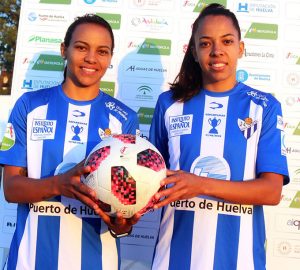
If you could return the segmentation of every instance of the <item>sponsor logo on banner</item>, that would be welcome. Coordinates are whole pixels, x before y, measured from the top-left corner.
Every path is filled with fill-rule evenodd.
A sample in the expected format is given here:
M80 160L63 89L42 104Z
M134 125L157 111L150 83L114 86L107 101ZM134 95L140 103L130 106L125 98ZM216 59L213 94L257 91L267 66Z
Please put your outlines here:
M119 30L121 25L121 14L117 14L103 13L95 13L99 16L103 18L109 23L112 28L112 29L117 30Z
M182 9L186 11L191 12L199 13L201 12L203 8L212 3L217 3L221 4L225 6L227 5L227 0L182 0Z
M247 31L245 35L245 38L254 39L260 39L273 40L277 40L278 38L278 25L276 24L259 23L253 22L250 27Z
M147 39L139 38L129 38L127 42L127 48L133 50L131 49L136 50L137 55L138 54L153 55L170 55L171 53L171 40L166 39L162 39L146 38Z
M247 68L247 70L243 69L239 69L236 74L236 78L239 82L243 82L247 81L248 84L253 85L266 86L270 86L276 83L276 72L275 70L270 68L266 69L252 68Z
M253 1L248 1L244 2L240 1L235 1L235 10L239 13L247 13L247 15L253 16L274 17L278 17L279 15L280 6L279 5L279 1L277 1L273 0L271 3L267 1L256 1L251 0Z
M287 232L291 233L300 234L300 216L298 215L293 215L277 214L275 219L276 227L277 231L282 232Z
M159 33L171 33L173 24L173 22L172 18L166 16L162 16L158 17L159 16L139 15L131 15L128 19L128 29L132 31L152 32Z
M28 12L26 16L27 20L26 22L31 25L48 26L59 26L60 28L64 25L66 25L67 26L69 22L69 18L70 14L64 11L56 10L39 10L35 11L28 11Z
M298 259L300 259L300 240L294 239L275 239L274 246L274 255L277 257L284 257L293 258L293 260Z
M296 65L300 65L300 52L299 48L287 48L285 49L284 50L284 59L283 57L284 64Z
M26 75L26 77L21 81L20 81L22 84L20 88L27 91L32 91L45 88L49 88L57 85L61 83L62 82L62 78L56 78L58 77L53 78L45 77L34 77Z
M298 159L299 161L300 153L300 142L286 142L286 152L289 159Z
M289 94L291 95L282 95L281 98L283 107L284 106L286 106L289 111L299 111L300 113L300 95L295 95Z
M13 234L15 230L16 226L16 217L8 215L5 215L3 219L3 223L1 227L4 233Z
M47 71L63 71L64 69L64 62L63 58L59 55L40 54L38 58L32 67L32 70Z
M84 4L96 6L107 7L113 8L114 7L119 7L122 1L123 0L78 0L77 3L81 4L85 5Z
M16 137L14 128L12 124L13 123L7 123L6 128L4 135L3 139L2 137L2 142L0 144L0 151L4 151L8 150L12 147L14 146Z
M130 0L130 7L133 8L143 9L156 10L162 11L163 10L168 10L166 11L172 10L172 9L174 6L174 0Z
M123 73L125 77L143 77L159 79L163 79L167 74L169 70L168 69L168 63L165 64L167 65L162 66L162 63L158 61L125 61L123 68Z
M284 86L289 87L296 88L300 88L300 72L296 71L289 71L285 70L284 73L283 78L284 76Z
M139 123L142 124L150 125L153 117L154 112L154 108L142 107L140 107L137 113L139 118Z
M278 61L278 51L276 47L264 46L260 46L252 45L248 44L244 50L244 54L243 61L252 62L267 63L272 64Z
M63 41L63 34L48 32L36 32L38 31L34 32L24 33L23 43L24 45L28 45L30 47L41 47L46 48L51 47L51 48L55 47L58 51L60 45Z
M39 0L39 3L44 4L71 4L71 1L73 0Z
M113 97L114 97L115 91L115 82L107 81L102 81L101 79L100 86L101 91L102 91L107 94Z
M300 208L300 191L298 190L291 190L284 188L282 191L281 199L280 202L279 206L281 207L290 208Z

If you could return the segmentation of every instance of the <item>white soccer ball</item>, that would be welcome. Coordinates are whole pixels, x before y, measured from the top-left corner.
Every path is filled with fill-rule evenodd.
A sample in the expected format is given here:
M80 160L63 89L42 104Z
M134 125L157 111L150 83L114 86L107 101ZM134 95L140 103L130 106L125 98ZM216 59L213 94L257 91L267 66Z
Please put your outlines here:
M166 177L166 166L163 158L160 153L153 144L139 136L127 134L121 134L119 135L112 135L103 139L99 144L95 146L85 161L85 166L89 165L92 169L90 173L83 178L84 183L96 191L100 206L109 216L115 216L117 211L122 213L126 219L137 213L143 214L151 210L156 202L153 196L160 188L160 181Z

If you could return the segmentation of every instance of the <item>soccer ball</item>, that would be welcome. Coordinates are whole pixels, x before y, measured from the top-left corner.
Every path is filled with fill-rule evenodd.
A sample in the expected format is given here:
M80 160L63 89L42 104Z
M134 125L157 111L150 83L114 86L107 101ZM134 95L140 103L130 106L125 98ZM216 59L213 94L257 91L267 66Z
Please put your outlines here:
M104 137L102 141L96 145L87 158L85 162L85 166L91 166L91 172L83 177L82 181L87 185L96 191L98 202L102 210L111 216L115 216L117 211L122 213L126 219L137 213L143 214L151 210L156 202L154 195L160 188L160 181L166 177L166 166L163 158L157 149L149 141L138 136L127 134L121 134L119 135L112 135L108 137Z

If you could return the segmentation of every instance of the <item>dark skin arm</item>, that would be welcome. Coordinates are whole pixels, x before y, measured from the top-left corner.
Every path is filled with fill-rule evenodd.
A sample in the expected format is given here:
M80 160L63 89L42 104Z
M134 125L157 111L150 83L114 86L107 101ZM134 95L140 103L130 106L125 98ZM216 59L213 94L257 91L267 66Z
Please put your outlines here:
M266 172L261 174L260 177L249 181L238 182L222 180L198 176L193 174L182 171L173 171L169 170L167 173L167 177L161 181L161 187L170 184L174 185L161 191L156 194L157 199L165 197L165 198L155 205L155 209L166 205L174 201L193 198L199 195L205 195L214 197L233 203L253 205L277 205L280 201L283 182L283 176L278 174Z
M46 178L42 180L28 177L26 168L13 166L4 166L4 177L3 181L5 198L8 202L19 203L33 203L45 200L60 195L78 200L90 207L100 216L110 229L111 229L118 234L129 232L133 225L137 223L140 218L140 215L135 215L131 218L124 219L121 213L117 213L117 217L113 219L101 210L99 206L96 202L96 193L92 189L85 185L80 180L80 176L86 173L90 172L90 166L84 166L84 161L83 161L65 173L58 175Z

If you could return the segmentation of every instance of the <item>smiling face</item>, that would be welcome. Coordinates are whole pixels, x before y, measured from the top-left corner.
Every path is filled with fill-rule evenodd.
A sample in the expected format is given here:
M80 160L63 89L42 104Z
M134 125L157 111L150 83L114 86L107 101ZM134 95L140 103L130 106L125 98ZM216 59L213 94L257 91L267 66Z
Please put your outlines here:
M195 59L199 64L202 70L203 86L205 88L212 91L225 91L233 88L236 83L236 71L238 59L242 57L244 49L244 44L240 41L238 33L230 18L222 15L209 15L200 20L198 28L194 38L194 43L193 54Z
M112 56L112 41L111 36L107 29L99 25L92 23L85 23L77 26L73 33L69 46L67 48L63 43L61 46L61 54L67 61L66 79L63 85L63 88L65 92L69 97L77 99L85 99L85 100L93 98L98 94L100 81L110 64ZM83 89L85 93L81 93Z

